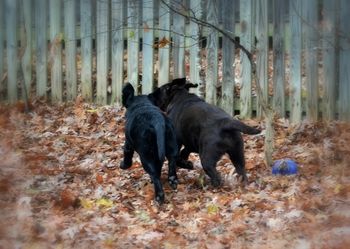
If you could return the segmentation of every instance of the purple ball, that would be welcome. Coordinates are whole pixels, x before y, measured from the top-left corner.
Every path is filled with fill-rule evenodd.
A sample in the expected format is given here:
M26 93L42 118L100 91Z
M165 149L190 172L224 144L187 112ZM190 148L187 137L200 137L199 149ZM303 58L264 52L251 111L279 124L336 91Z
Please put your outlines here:
M275 161L272 167L272 174L277 175L290 175L297 174L298 170L298 167L296 162L292 160L287 158L288 159L283 159L277 160Z

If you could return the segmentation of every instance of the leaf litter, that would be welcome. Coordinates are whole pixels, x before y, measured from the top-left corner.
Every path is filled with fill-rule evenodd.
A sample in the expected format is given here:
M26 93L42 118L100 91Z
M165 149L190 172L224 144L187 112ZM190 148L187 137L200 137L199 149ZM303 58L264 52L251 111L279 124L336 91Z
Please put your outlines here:
M0 105L0 205L1 209L0 248L311 248L350 248L350 242L350 180L349 175L350 143L350 125L342 122L320 123L303 123L297 126L290 125L287 120L277 118L274 159L291 158L299 164L299 173L294 176L273 176L263 162L263 135L250 136L244 135L247 167L249 183L246 187L241 186L231 162L225 155L219 162L217 168L225 182L220 189L213 189L208 178L203 172L198 155L191 154L190 159L194 164L194 171L178 169L179 185L175 192L167 184L167 162L163 168L162 177L167 200L163 206L159 206L153 201L154 192L149 176L145 175L136 152L132 168L124 171L119 169L124 141L124 109L117 106L96 107L79 99L74 103L52 106L40 100L33 101L31 105L35 107L31 113L25 114L16 106Z

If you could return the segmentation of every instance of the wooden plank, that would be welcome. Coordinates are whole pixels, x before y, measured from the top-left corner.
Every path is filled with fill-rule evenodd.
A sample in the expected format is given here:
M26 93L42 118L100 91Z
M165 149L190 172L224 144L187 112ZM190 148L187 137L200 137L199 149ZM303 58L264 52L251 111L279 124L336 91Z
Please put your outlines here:
M61 42L63 37L62 32L61 25L61 2L56 0L50 0L50 40L51 44L50 49L50 53L49 55L51 63L51 96L53 102L61 102L63 97L62 76L62 47ZM26 2L26 0L23 1Z
M24 29L23 33L23 37L22 41L26 44L21 46L26 48L25 49L21 62L22 64L23 75L27 93L29 97L29 95L31 91L30 90L32 79L32 0L22 0L23 12Z
M139 1L135 0L128 0L128 14L127 18L128 22L128 29L127 31L128 35L127 44L128 42L127 55L127 70L128 80L133 86L136 90L136 93L138 93L139 73L139 55L138 57L139 51L139 9L140 5Z
M65 59L66 67L65 65L66 73L66 84L67 100L74 100L77 95L77 78L76 55L76 18L75 14L76 0L65 0L64 3L64 21L65 43Z
M190 73L189 77L191 82L199 84L199 87L192 89L191 88L191 92L195 93L199 96L203 96L201 89L203 83L200 76L201 66L200 42L200 29L199 25L192 21L190 23L190 30L189 47L190 61L189 59L190 65ZM203 12L200 0L191 0L190 3L190 8L193 13L195 17L201 19L202 17L202 12Z
M154 45L154 0L148 0L143 2L143 37L142 50L143 54L142 59L143 57L142 76L142 93L145 94L151 93L153 90L154 76Z
M350 121L350 60L350 41L349 37L350 31L350 25L348 24L350 5L350 1L346 0L340 0L340 25L339 29L340 38L339 43L340 47L339 58L339 113L339 119L343 121Z
M173 54L174 78L180 78L185 77L185 22L185 18L181 15L174 13L173 14L173 24L174 24L172 28L173 34L172 32L173 41L172 48ZM178 10L183 10L185 5L185 1L183 0L173 0L172 3L174 8Z
M318 54L319 40L317 26L318 28L318 0L310 0L306 1L302 1L303 16L306 22L302 22L304 31L303 34L305 35L304 39L305 43L305 67L306 83L307 95L306 93L307 105L306 118L311 122L317 121L318 117L319 108L318 107L318 88L319 90L318 81Z
M163 1L168 5L170 5L170 0L161 0L159 8L159 40L164 42L159 44L158 57L158 87L170 81L169 75L170 69L170 13L169 9L163 2Z
M35 32L36 42L35 46L36 52L36 96L42 97L47 95L47 0L36 0L35 5Z
M291 109L290 118L292 123L297 123L301 122L302 115L301 102L301 85L302 83L301 74L302 56L301 58L302 48L301 25L301 20L300 16L302 12L301 4L301 0L296 0L294 1L290 1L290 17L291 37L290 60L290 79Z
M116 102L120 104L122 103L121 98L122 92L121 94L123 84L124 76L124 65L123 67L124 59L124 42L123 35L124 31L123 26L124 17L123 10L124 6L123 1L117 0L112 0L112 45L111 43L112 49L112 102L116 101Z
M81 90L82 96L84 100L89 102L93 100L92 79L92 69L93 71L92 62L92 0L80 0L80 11L81 21L80 23L81 27L80 31L81 39Z
M335 29L336 31L336 17L337 15L336 10L338 1L328 0L323 0L323 17L324 23L322 26L322 31L323 37L322 41L323 57L323 70L322 70L324 81L324 86L322 115L325 120L332 120L335 118L336 110L335 106L336 100L336 65L335 58L336 36Z
M281 117L285 117L285 113L286 108L285 103L285 60L284 37L285 28L284 21L284 15L286 6L285 1L275 0L273 2L273 31L274 29L273 38L273 79L274 93L273 104L275 112Z
M206 84L206 94L205 98L207 102L213 104L217 105L217 96L218 74L218 49L219 45L218 40L218 32L212 29L207 39L207 61ZM207 1L207 22L212 24L216 26L218 25L218 0Z
M257 58L257 75L258 79L262 92L263 97L266 101L268 98L268 94L269 90L268 83L268 52L269 54L268 47L268 0L261 0L256 2L255 6L256 8L256 34L257 42L256 46ZM263 111L261 105L259 105L257 111L257 117L263 117ZM258 102L260 101L258 97Z
M240 116L243 118L250 118L252 114L252 82L251 67L250 62L247 56L240 50L241 58L241 87L240 91L241 109ZM253 41L252 15L253 8L252 7L252 0L240 0L240 17L241 31L240 42L248 51L252 51Z
M234 115L234 95L235 75L234 73L235 69L234 65L235 55L235 47L233 43L227 37L223 37L222 52L222 68L223 72L222 87L222 108L228 113L232 116ZM222 8L223 25L223 29L231 33L234 38L235 32L235 8L234 1L228 0L224 0L223 4L224 8Z
M96 98L97 103L103 105L107 104L107 88L108 66L108 12L109 14L108 7L108 0L98 0L97 3L97 21L96 25L97 39L96 55L97 59L97 100Z
M6 9L5 13L6 27L6 42L7 46L6 50L7 52L7 69L8 73L7 88L7 98L10 103L15 103L18 99L17 76L18 63L17 50L17 33L16 35L17 29L17 1L10 0L6 0L5 5L6 3L5 9Z

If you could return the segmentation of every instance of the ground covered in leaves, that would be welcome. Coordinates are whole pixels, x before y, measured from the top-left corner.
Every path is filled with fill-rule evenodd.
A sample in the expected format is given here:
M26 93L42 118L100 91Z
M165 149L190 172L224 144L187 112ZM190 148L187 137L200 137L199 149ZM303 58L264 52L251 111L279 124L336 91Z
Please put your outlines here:
M162 179L166 195L166 203L160 207L153 201L153 187L148 176L143 170L136 155L131 170L119 170L124 140L124 110L116 106L98 107L81 102L52 106L37 100L32 103L32 111L26 115L21 104L13 106L0 106L0 223L0 248L350 248L350 173L349 169L350 149L350 125L339 122L310 124L304 123L298 126L292 126L285 120L276 120L276 131L274 159L291 158L299 163L299 174L294 176L273 176L270 169L265 167L263 161L263 134L244 137L249 185L244 188L240 185L231 163L225 156L217 165L225 184L219 189L212 188L202 170L197 155L190 155L196 169L190 171L178 169L180 183L177 191L172 191L167 182L167 163L163 168ZM264 128L263 124L253 120L248 123Z

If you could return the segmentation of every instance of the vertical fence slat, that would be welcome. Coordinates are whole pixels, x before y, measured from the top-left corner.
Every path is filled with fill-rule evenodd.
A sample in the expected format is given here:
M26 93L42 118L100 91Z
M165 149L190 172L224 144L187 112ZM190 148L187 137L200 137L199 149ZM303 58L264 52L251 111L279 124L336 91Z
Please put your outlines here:
M97 19L96 23L97 41L96 51L97 63L97 97L96 101L100 104L107 104L107 88L108 66L108 11L108 0L98 0L97 3L97 15L96 19Z
M324 83L323 106L322 110L323 114L323 118L327 120L331 120L335 118L336 108L335 110L336 96L336 87L335 60L336 32L335 34L336 6L335 1L331 0L323 0L323 22L322 29L323 37L322 41L323 55L323 73Z
M241 78L240 101L241 105L240 110L240 116L244 118L249 118L252 114L252 84L251 67L250 62L247 56L241 51ZM250 51L252 50L253 40L252 20L253 10L252 5L252 0L240 0L240 22L241 32L240 41L243 46Z
M47 90L47 31L47 0L36 0L35 26L36 46L35 45L36 51L36 95L41 97L46 96Z
M227 38L223 36L222 53L222 62L223 77L222 82L222 106L224 110L228 113L233 116L234 114L234 90L235 76L234 72L235 48L234 44ZM223 25L224 30L229 31L234 37L235 33L235 14L234 1L230 0L224 0L222 9Z
M159 38L160 44L159 42L158 59L159 70L158 75L158 86L159 86L168 82L169 82L170 59L170 12L167 6L161 1L159 8ZM170 5L170 0L162 0L168 5Z
M290 15L291 37L290 62L290 81L291 107L291 111L290 115L292 123L300 123L302 115L301 100L301 85L302 81L301 76L301 58L302 60L301 53L302 53L301 48L302 43L301 30L301 19L300 17L302 13L301 0L297 0L293 1L290 1Z
M206 102L217 105L217 96L218 74L218 46L219 48L218 39L218 34L216 30L210 29L207 40L207 61L206 84ZM207 1L207 22L212 24L218 26L218 0Z
M173 16L173 25L172 30L174 31L172 35L173 39L172 50L173 48L173 62L174 74L174 78L178 78L185 77L185 22L185 18L182 16L178 14L174 13ZM184 9L184 0L175 0L171 2L175 3L174 4L174 8L180 10Z
M154 72L154 50L153 46L154 40L154 0L148 0L143 2L143 39L142 50L143 54L142 59L143 57L142 76L142 93L147 94L153 91L154 75L153 70Z
M303 23L305 47L305 70L307 91L306 98L307 96L306 103L307 101L306 110L306 116L309 121L317 121L318 117L318 52L319 42L318 33L318 0L310 0L302 2L303 6L302 6L304 13L304 19L307 21Z
M18 101L17 76L18 59L17 54L17 33L16 35L17 29L17 1L7 0L6 3L6 10L5 14L6 22L6 33L7 49L6 47L7 53L7 62L8 74L7 89L8 101L11 103Z
M201 43L200 39L201 33L200 35L199 25L192 21L190 23L190 31L191 37L189 38L189 42L190 50L189 48L190 58L190 80L194 83L199 84L199 87L190 90L200 96L202 95L201 88L202 84L200 76L201 65L200 48L200 43ZM190 3L190 8L193 13L194 13L195 17L201 19L202 17L202 10L201 1L199 0L191 0Z
M123 1L119 0L112 0L112 59L112 102L115 101L121 104L121 93L124 77L124 69L123 65L124 61L124 51L123 22L124 18L123 11L124 6Z
M345 121L350 121L350 60L350 26L348 22L349 16L350 5L350 1L346 0L340 0L340 31L339 29L340 35L340 39L339 44L340 42L339 64L340 68L339 69L339 119Z
M4 90L5 88L2 80L4 76L4 33L6 32L0 32L0 101L4 99ZM4 15L5 11L5 1L0 1L0 30L5 30L5 25L4 27L5 21Z
M256 47L257 57L257 76L259 79L259 83L262 90L263 98L268 101L269 88L268 85L268 55L269 51L268 46L268 0L260 0L256 2L256 31L257 43ZM261 106L257 104L257 116L260 117L263 115ZM259 104L259 98L258 101Z
M284 15L286 6L285 1L275 0L273 2L273 24L274 28L273 35L273 70L274 68L273 77L273 86L274 92L273 101L274 109L280 117L285 117L285 64L284 33Z
M138 12L140 6L139 1L135 0L129 0L128 3L128 24L127 37L128 45L127 53L128 51L127 60L127 66L128 66L127 70L128 80L134 87L136 92L138 92L137 88L139 80L139 67L138 69L139 61L139 55L138 57L139 51L139 10Z
M76 50L76 22L75 18L76 18L75 14L76 0L65 0L64 3L64 20L65 42L65 61L66 65L65 69L66 75L66 84L67 100L74 100L77 95L77 83Z
M81 87L82 97L87 101L92 101L93 97L92 82L92 69L93 71L92 64L92 0L80 0L80 18L81 16L80 23L81 27L80 31L81 39Z
M54 102L62 102L62 95L63 91L62 84L62 47L61 43L62 39L61 20L61 1L54 0L50 0L50 41L51 43L49 56L51 63L51 78L52 100Z
M23 11L24 26L23 39L26 45L22 44L22 48L26 47L25 48L21 63L22 63L22 67L25 85L29 97L30 89L30 87L32 79L32 1L30 0L24 0L22 1Z

